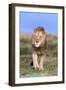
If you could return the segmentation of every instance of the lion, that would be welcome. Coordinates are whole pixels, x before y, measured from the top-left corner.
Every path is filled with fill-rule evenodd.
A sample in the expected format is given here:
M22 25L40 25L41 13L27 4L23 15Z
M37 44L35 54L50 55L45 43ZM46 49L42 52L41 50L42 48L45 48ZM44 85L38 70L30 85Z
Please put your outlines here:
M43 71L44 69L43 65L44 67L44 63L46 55L46 37L47 35L44 28L42 27L37 27L39 28L35 28L32 33L32 57L33 65L34 69L38 69Z

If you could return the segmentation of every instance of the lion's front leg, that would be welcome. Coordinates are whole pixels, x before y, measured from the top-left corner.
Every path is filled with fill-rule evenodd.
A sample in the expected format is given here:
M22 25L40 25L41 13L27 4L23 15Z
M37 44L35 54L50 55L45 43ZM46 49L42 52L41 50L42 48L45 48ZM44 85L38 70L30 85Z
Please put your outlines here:
M41 57L40 55L40 61L39 70L43 70L42 71L44 70L43 64L44 66L45 56L46 55L42 55Z
M38 57L36 53L35 52L33 53L32 54L33 66L36 70L37 69L39 68L38 61Z

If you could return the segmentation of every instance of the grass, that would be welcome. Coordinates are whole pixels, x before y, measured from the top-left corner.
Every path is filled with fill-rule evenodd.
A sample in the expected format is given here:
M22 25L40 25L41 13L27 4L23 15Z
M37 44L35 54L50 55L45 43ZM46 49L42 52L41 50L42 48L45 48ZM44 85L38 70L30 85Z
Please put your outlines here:
M48 40L47 45L47 52L46 59L44 65L44 71L41 71L33 69L34 68L30 65L32 61L31 52L32 52L31 49L32 49L31 46L31 38L29 38L26 36L27 37L23 36L25 37L21 37L20 42L20 77L32 77L47 76L53 76L57 75L57 68L58 70L57 66L58 67L57 52L57 38L55 36L51 36L51 40L50 37L49 35L47 42Z

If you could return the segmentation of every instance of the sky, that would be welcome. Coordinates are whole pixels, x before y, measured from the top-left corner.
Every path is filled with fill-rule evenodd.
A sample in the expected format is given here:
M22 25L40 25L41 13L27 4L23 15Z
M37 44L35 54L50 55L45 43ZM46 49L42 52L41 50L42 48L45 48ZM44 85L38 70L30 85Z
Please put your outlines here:
M43 12L45 13L30 12L20 12L19 15L20 15L19 18L19 23L20 27L19 25L20 31L21 32L31 33L35 28L36 28L40 26L41 27L43 27L48 34L56 35L57 37L58 31L58 14L56 13L47 13Z

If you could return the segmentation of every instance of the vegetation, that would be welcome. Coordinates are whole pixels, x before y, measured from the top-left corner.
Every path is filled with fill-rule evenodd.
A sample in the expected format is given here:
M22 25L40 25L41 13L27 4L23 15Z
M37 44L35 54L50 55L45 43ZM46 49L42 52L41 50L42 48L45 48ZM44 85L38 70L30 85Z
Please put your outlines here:
M47 38L47 51L46 58L44 66L44 71L34 70L32 66L31 65L32 59L31 55L32 51L31 42L31 36L23 34L23 35L20 36L20 77L31 77L46 76L52 76L57 75L57 71L58 67L57 69L58 65L57 52L57 45L58 47L57 42L57 37L56 36L48 35Z

